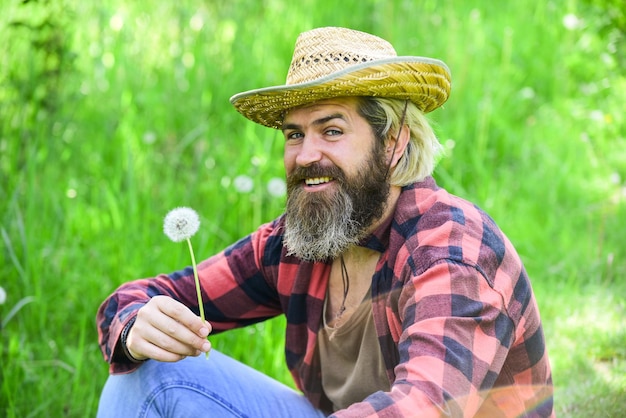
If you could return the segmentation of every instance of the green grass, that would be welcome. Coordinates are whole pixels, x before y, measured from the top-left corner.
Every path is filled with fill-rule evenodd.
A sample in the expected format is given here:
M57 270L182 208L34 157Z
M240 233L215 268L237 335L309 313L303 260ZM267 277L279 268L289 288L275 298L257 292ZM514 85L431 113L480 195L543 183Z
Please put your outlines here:
M430 116L448 152L435 171L439 184L485 208L511 238L528 267L543 316L553 368L558 415L577 417L614 417L626 415L626 281L626 125L624 117L626 69L624 13L616 1L575 0L502 2L496 7L482 0L402 1L348 0L340 2L304 0L300 2L237 0L226 2L169 1L5 1L0 8L0 200L0 286L6 290L6 301L0 308L0 410L8 417L93 416L108 369L98 350L94 315L100 302L124 281L172 271L189 264L187 249L168 240L161 231L162 218L173 206L188 205L199 211L203 224L193 243L198 259L212 254L281 212L285 199L271 196L265 187L272 178L282 177L282 149L276 133L246 121L227 102L232 93L283 82L297 33L316 26L342 25L376 33L392 41L400 55L425 55L444 59L453 71L453 91L449 102ZM213 337L213 345L290 384L282 356L282 317L264 324ZM251 192L237 192L232 181L243 174L255 182ZM566 14L579 17L575 27L563 25Z

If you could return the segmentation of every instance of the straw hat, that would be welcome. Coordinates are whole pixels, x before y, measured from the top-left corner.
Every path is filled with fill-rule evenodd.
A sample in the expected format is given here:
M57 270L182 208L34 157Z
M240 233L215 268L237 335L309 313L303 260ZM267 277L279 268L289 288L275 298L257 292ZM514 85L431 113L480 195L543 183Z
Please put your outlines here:
M449 69L443 62L432 58L398 55L390 43L374 35L350 29L334 27L324 27L302 33L297 39L291 64L287 76L285 85L256 89L234 95L230 100L237 110L247 118L257 123L280 130L285 110L327 98L351 96L376 96L411 100L425 113L438 108L447 100L450 92L451 82Z

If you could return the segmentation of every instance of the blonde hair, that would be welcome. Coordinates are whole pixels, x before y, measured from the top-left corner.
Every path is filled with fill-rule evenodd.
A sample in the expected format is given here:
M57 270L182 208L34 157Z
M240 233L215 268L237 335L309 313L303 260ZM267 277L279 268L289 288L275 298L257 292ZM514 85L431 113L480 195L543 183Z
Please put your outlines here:
M404 125L409 127L410 133L410 139L404 152L390 176L390 184L398 186L405 186L422 180L433 173L437 157L442 152L442 147L424 114L414 103L405 100L376 97L364 97L359 100L358 111L368 122L372 128L377 139L383 146L387 139L398 134L403 113L406 105L406 112L404 120Z

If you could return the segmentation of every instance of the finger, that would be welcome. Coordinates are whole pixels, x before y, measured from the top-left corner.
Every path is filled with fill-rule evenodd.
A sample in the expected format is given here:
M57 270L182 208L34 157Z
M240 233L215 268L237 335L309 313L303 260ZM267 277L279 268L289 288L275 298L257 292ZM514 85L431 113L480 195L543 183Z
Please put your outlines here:
M194 315L186 306L166 296L155 296L138 311L136 320L128 335L126 346L132 356L137 359L150 358L165 361L176 361L188 355L194 356L201 352L207 352L212 348L206 337L211 330L210 324ZM180 321L191 321L192 326L201 324L197 332Z
M197 349L203 351L208 351L211 347L206 345L206 339L212 330L211 324L207 321L204 322L183 304L168 297L164 297L156 301L155 306L160 311L147 319L151 319L154 326L160 329L165 333L183 342L191 344Z
M136 338L136 340L130 340L131 346L135 350L141 350L142 354L153 359L155 355L163 358L165 352L172 354L173 356L166 356L174 361L180 357L194 355L198 350L195 346L184 341L181 341L165 333L158 328L154 327L147 327L136 334L129 334L129 341L131 337ZM191 333L194 338L199 338ZM180 329L184 327L179 325Z
M146 326L142 326L142 322L137 320L129 332L126 343L126 347L131 356L138 360L144 360L150 358L161 361L171 362L179 360L183 357L183 355L167 351L153 342L153 337L150 336L150 331L152 328ZM160 333L160 331L153 331L154 332Z
M203 323L202 319L195 314L185 305L169 297L156 297L152 299L159 298L155 302L160 310L166 315L176 320L201 337L205 338L212 330L212 328L208 322Z
M131 355L135 358L139 359L144 358L148 358L164 362L175 362L181 360L187 356L181 354L173 353L155 345L150 343L146 340L142 340L134 344L134 346L138 346L138 353L129 347L128 349Z
M138 311L136 322L133 328L139 330L137 337L142 337L157 346L166 349L176 347L158 333L153 332L149 333L152 327L162 333L175 339L182 343L191 347L195 350L206 351L210 350L210 344L207 344L206 337L211 330L210 324L205 321L205 325L200 328L198 333L181 323L181 318L184 320L186 316L190 316L200 324L202 324L201 319L197 317L184 305L168 297L162 296L157 296L152 299ZM187 351L182 352L187 355L194 355ZM180 349L177 353L181 353Z
M188 351L181 352L169 350L144 340L143 341L143 347L142 352L145 353L146 358L154 359L159 361L170 362L175 362L183 359L189 356L197 356L203 353L211 350L211 344L207 340L208 348L204 351L196 350L192 349ZM135 356L131 350L131 355Z
M148 322L153 326L146 329L146 333L145 338L154 344L165 349L169 349L174 352L189 355L194 355L189 350L197 351L195 350L207 351L211 347L206 345L207 343L206 337L202 337L174 319L165 315L155 318L149 318Z
M131 329L128 335L126 346L131 356L138 360L149 358L164 361L176 361L182 358L190 355L195 356L202 352L208 352L211 348L211 344L207 341L196 336L191 332L186 330L194 339L198 339L202 343L201 350L184 341L180 341L165 333L156 327L144 320L140 320L139 316L134 325ZM184 329L183 325L174 322L175 326ZM174 321L170 318L166 319L170 321Z

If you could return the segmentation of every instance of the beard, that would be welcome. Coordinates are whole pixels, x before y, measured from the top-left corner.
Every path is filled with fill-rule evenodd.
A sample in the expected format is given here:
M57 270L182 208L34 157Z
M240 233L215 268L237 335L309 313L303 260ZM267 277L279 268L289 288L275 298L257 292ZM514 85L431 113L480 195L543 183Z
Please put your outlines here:
M306 261L322 261L338 257L350 246L358 244L368 233L368 229L384 212L390 187L387 181L387 170L383 146L376 144L368 158L353 177L349 178L337 166L323 167L319 164L303 167L297 167L287 179L287 201L285 217L285 228L284 243L288 251L288 255L293 255ZM335 184L332 188L318 192L306 192L303 187L305 178L326 177L334 178Z

